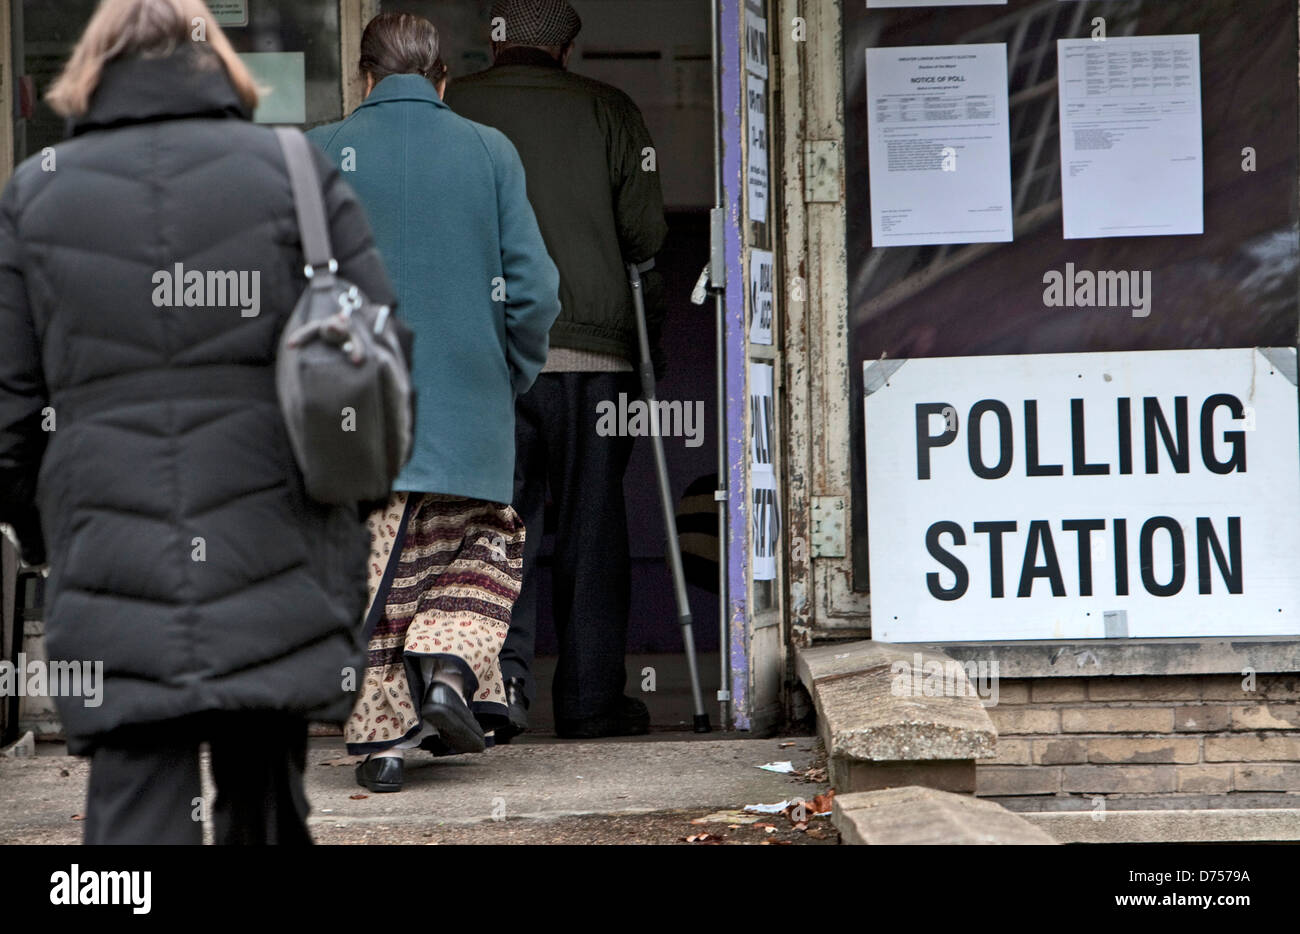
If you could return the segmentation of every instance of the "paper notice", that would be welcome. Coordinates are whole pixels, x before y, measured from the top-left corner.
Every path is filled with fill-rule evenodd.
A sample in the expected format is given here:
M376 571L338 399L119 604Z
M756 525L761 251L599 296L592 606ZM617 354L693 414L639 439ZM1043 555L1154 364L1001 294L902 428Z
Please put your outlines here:
M769 191L767 110L766 81L752 74L747 76L747 154L748 170L747 181L749 221L767 224Z
M1198 35L1058 40L1061 169L1065 239L1203 233L1203 166L1199 47Z
M754 581L776 579L776 555L780 540L780 520L775 477L770 473L756 473L751 478L751 576Z
M750 252L749 281L751 320L749 339L753 344L772 345L774 297L774 257L773 252L755 249Z
M774 364L750 362L749 367L749 396L751 415L750 425L751 429L750 444L751 472L756 475L760 473L774 474L773 447L775 437L774 422Z
M866 5L867 9L880 8L933 7L957 6L1006 5L1008 0L867 0Z
M876 247L1011 241L1013 237L1009 143L1006 45L1000 44L875 48L866 51L872 241Z

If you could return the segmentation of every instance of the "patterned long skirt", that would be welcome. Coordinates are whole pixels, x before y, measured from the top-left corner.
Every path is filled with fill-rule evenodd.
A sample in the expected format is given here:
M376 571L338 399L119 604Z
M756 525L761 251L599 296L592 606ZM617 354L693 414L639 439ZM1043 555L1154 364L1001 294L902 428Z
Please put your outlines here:
M410 741L422 733L421 702L427 688L419 663L422 658L451 663L461 671L473 711L486 732L508 721L499 657L509 626L511 611L521 586L524 539L524 524L510 506L454 496L399 492L369 517L371 551L369 571L368 660L358 697L344 733L350 753L370 752ZM420 743L426 748L439 749L435 739Z

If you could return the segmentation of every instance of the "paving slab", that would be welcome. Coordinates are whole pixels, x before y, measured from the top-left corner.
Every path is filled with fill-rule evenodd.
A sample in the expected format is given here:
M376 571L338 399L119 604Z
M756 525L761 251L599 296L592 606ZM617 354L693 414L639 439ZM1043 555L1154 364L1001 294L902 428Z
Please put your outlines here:
M1057 840L1030 822L992 802L926 787L906 786L878 791L848 794L835 798L832 818L845 844L870 845L1053 845Z
M381 842L385 826L399 826L405 832L489 822L519 827L512 819L551 820L589 815L627 815L696 809L729 809L796 798L810 799L827 786L757 768L773 761L790 761L795 769L806 770L822 755L816 738L808 736L760 739L677 739L659 735L643 742L610 740L587 743L518 743L492 749L483 754L437 758L419 752L408 760L406 787L396 794L372 794L355 784L353 762L336 739L313 739L309 747L307 790L313 809L310 822L317 836L341 842ZM88 767L86 760L47 753L33 758L0 759L0 843L79 843L81 823L73 818L83 813Z

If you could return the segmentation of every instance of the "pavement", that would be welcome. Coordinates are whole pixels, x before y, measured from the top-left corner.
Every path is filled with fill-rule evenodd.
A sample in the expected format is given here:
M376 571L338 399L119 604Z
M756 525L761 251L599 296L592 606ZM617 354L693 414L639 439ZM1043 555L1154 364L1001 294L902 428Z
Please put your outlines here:
M659 732L643 738L585 742L529 741L527 736L481 754L435 758L420 751L408 757L405 788L397 794L372 794L354 782L355 757L348 757L338 737L316 737L310 740L306 784L313 810L308 822L319 843L676 843L705 832L711 835L700 843L820 843L836 841L828 818L811 821L810 834L797 832L781 815L758 822L772 824L772 831L725 812L797 798L809 800L828 787L802 776L778 774L757 768L766 763L789 760L798 773L825 764L818 739L808 736L761 739L737 735ZM0 844L78 844L89 764L52 744L41 744L34 758L0 758ZM714 814L707 823L691 823Z

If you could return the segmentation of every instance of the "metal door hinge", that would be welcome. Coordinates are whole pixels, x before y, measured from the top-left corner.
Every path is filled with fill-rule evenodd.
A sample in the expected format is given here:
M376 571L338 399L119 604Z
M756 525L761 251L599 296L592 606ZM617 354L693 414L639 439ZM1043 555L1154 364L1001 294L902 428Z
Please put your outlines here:
M842 497L822 496L812 496L811 551L812 557L842 557L846 556L845 535L845 519L847 512L846 500Z

